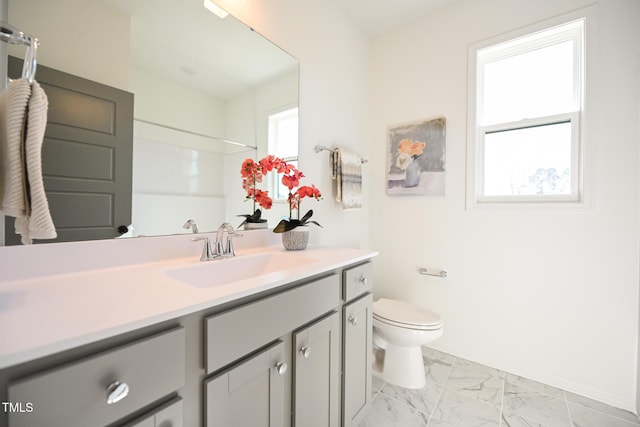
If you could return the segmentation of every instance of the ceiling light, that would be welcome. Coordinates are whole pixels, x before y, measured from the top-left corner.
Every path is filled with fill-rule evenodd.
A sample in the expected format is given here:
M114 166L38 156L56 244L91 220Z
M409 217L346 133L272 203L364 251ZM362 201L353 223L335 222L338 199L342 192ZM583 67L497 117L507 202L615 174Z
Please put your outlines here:
M204 0L204 7L208 10L216 15L220 18L224 18L229 15L226 11L216 4L211 0Z

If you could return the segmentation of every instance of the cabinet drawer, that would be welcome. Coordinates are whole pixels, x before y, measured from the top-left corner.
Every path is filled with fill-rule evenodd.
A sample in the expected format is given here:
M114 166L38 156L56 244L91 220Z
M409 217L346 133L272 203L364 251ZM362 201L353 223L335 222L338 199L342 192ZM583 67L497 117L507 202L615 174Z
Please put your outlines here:
M340 289L339 276L334 274L330 276L266 298L210 317L205 320L206 336L206 372L211 373L221 368L280 337L294 329L328 312L340 304Z
M9 413L9 427L76 427L107 425L181 388L185 381L185 332L183 328L178 328L60 367L10 384L8 388L9 402L32 402L33 411L29 413ZM128 385L129 393L119 401L108 404L108 390L116 381Z
M373 279L372 268L372 263L369 262L343 271L343 299L345 302L371 291Z

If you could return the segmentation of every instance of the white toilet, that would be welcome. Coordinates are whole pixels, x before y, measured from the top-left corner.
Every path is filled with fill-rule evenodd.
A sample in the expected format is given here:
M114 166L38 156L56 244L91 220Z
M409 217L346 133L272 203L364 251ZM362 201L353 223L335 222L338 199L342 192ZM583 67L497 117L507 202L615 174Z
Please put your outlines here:
M424 364L421 347L426 344L440 337L443 332L443 323L442 318L439 314L406 302L381 298L373 303L373 314L374 374L380 377L386 382L407 388L416 389L425 387L425 375Z

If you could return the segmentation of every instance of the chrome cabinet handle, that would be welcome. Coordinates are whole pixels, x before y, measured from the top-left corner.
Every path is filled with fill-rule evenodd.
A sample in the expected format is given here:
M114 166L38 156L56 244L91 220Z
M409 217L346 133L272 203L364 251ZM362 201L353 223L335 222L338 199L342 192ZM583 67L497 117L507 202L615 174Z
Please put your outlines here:
M356 317L352 316L351 315L348 319L349 323L354 326L356 326L358 323L358 321Z
M308 359L310 357L311 351L310 347L305 346L301 348L300 347L299 353L306 359Z
M367 278L363 275L361 275L358 280L360 284L365 285L367 284Z
M288 367L287 363L283 362L280 362L276 364L275 367L276 372L280 375L284 375L286 372L288 368Z
M107 391L107 404L111 405L118 402L128 396L130 390L128 384L116 381L108 386Z

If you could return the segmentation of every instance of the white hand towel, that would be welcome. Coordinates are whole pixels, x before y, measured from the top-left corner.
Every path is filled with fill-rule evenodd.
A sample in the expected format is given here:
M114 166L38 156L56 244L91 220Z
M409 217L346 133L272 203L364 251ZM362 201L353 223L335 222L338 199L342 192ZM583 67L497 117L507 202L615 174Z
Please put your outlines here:
M50 214L49 207L45 192L42 174L42 147L47 121L48 100L44 91L35 80L32 84L32 93L28 104L27 129L25 142L26 164L26 169L28 180L28 196L27 215L23 218L16 218L16 232L22 234L22 244L31 244L33 239L52 239L58 236Z
M343 209L357 209L362 207L362 164L360 156L348 150L342 149L338 151L340 160L339 169L339 179L336 181L339 188L337 192L341 195Z
M332 151L330 157L331 161L332 173L331 177L335 180L335 194L337 202L342 203L342 186L341 163L341 148L338 147Z
M0 176L0 213L18 218L26 216L27 201L26 184L26 171L24 165L25 158L24 147L24 137L27 105L31 92L31 87L26 79L22 78L10 82L5 91L0 94L0 153L2 157Z

